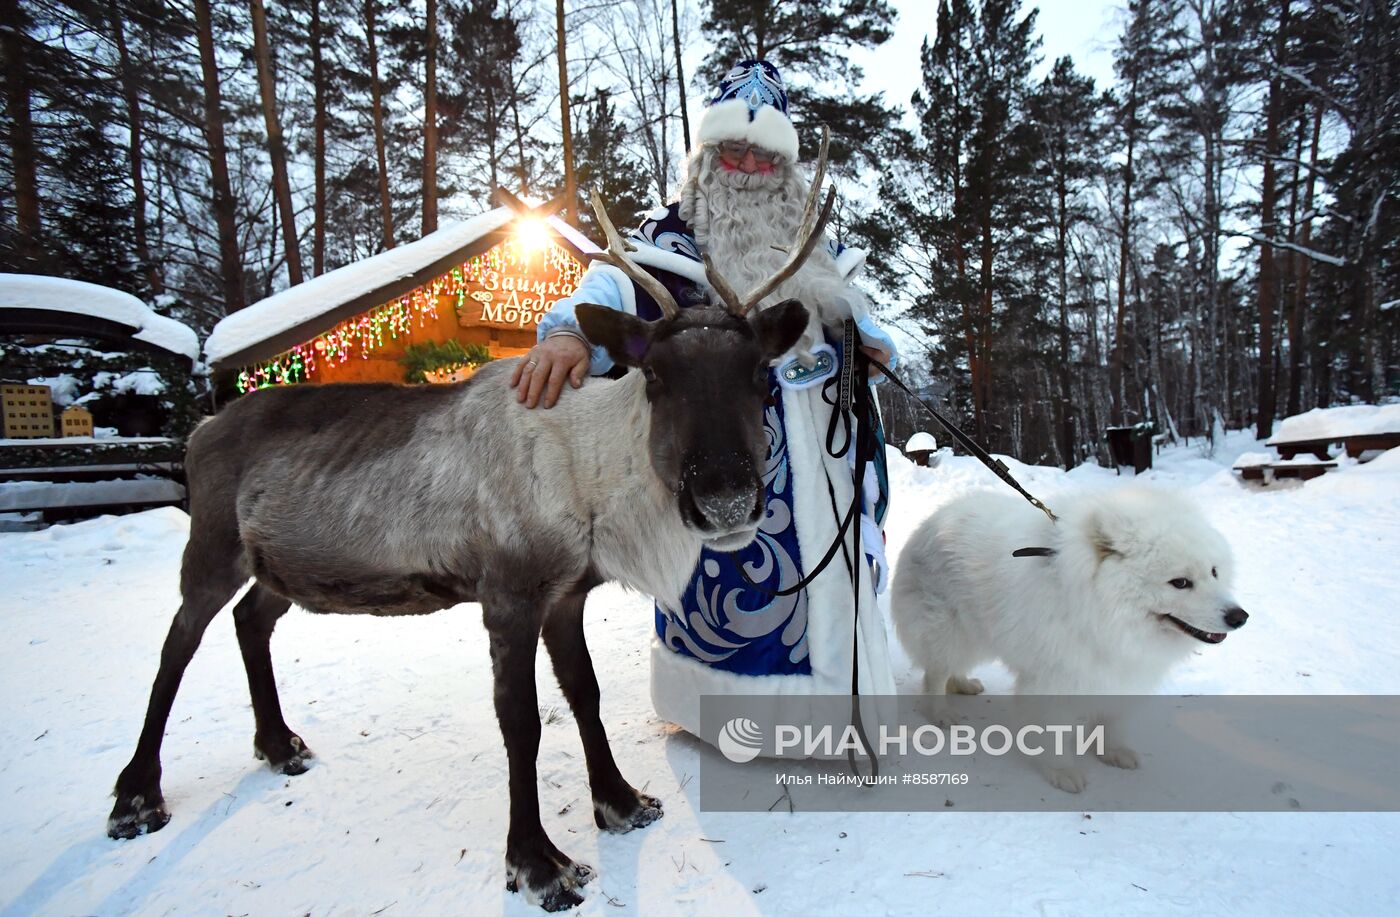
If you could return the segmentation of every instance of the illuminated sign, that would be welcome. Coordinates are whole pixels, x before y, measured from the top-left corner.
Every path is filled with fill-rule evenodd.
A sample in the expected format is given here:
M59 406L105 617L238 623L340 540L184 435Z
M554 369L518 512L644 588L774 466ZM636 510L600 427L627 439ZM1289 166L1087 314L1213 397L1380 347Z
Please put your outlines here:
M464 265L463 297L458 311L460 324L465 327L483 326L515 329L534 328L545 314L560 300L571 294L582 278L583 266L563 248L550 242L543 244L530 244L522 237L510 238Z

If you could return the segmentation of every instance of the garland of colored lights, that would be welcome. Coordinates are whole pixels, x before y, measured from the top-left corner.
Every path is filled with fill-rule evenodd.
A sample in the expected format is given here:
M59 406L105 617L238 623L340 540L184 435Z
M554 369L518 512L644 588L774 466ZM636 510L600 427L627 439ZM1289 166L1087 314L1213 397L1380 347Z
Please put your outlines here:
M320 362L345 363L354 356L368 360L373 352L404 335L438 320L438 296L453 296L459 316L465 304L468 283L480 284L488 272L504 273L513 269L529 270L529 260L537 253L542 257L542 266L557 270L561 276L561 288L573 289L582 277L582 265L567 252L553 243L535 251L525 250L510 238L501 243L407 294L343 322L323 334L259 365L246 367L239 373L236 384L240 394L274 385L294 384L307 381Z

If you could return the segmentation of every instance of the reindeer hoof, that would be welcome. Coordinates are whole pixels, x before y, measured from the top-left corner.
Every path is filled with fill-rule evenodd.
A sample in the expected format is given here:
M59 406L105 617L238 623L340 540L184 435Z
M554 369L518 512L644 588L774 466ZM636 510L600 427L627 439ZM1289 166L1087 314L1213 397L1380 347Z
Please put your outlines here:
M597 875L591 866L574 862L554 849L554 856L540 855L517 858L507 856L507 890L521 894L527 902L537 905L546 911L553 912L569 909L583 902L583 897L577 889L592 880Z
M114 839L131 839L145 833L152 833L166 826L171 817L160 794L148 797L142 794L120 794L107 823L107 835Z
M257 759L267 761L273 770L288 776L295 776L306 772L315 756L300 737L291 733L287 738L279 740L266 740L255 736L254 747L254 754Z
M635 798L632 805L619 807L604 801L594 800L595 823L599 828L614 833L626 833L636 829L645 827L663 816L662 803L658 798L635 791L631 791Z

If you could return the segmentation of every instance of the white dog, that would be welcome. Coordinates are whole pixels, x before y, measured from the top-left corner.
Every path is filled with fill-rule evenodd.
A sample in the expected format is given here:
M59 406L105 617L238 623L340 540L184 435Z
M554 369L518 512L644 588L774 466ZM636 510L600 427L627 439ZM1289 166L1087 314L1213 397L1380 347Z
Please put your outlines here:
M1233 564L1228 544L1187 499L1161 490L1130 486L1108 491L1062 496L1053 502L1060 519L1055 523L1018 496L983 490L955 499L922 523L902 550L893 583L891 606L895 631L911 659L924 667L924 694L978 694L984 686L968 672L980 663L1000 658L1015 676L1018 695L1124 695L1153 693L1170 667L1201 644L1217 644L1249 618L1231 595ZM1105 763L1136 768L1137 755L1110 737ZM1046 775L1059 787L1075 793L1084 786L1083 776L1071 770Z

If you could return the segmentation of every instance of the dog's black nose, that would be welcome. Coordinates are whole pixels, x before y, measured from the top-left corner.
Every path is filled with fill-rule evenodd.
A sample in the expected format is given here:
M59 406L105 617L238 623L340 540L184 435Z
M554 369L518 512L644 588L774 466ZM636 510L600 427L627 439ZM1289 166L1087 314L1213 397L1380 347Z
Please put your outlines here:
M1225 611L1224 622L1232 629L1237 629L1245 624L1249 617L1248 613L1238 606Z

